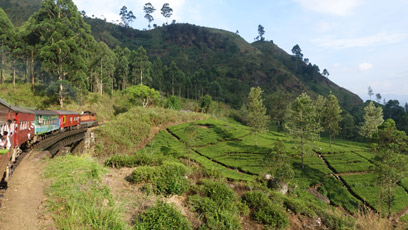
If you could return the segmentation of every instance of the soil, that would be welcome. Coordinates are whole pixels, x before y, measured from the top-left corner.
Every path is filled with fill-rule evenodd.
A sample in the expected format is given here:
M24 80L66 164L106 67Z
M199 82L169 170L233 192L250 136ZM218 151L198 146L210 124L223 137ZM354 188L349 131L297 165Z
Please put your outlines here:
M8 184L8 187L2 200L0 211L0 230L13 230L17 229L22 230L55 229L51 217L46 210L46 202L47 198L45 194L45 189L48 185L42 175L45 162L41 160L47 155L47 152L37 151L32 151L26 155L14 172Z

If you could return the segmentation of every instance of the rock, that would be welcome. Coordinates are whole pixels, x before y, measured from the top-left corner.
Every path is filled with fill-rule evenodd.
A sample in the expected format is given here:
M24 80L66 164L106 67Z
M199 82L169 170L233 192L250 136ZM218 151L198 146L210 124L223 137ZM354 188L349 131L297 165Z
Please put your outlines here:
M264 175L264 179L266 180L270 180L274 177L273 176L269 174L265 174L267 175Z

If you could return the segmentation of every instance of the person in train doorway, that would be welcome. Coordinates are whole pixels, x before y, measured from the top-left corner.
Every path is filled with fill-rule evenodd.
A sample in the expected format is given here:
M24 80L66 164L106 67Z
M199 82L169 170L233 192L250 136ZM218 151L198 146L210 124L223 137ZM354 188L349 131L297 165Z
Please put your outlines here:
M2 134L0 137L0 149L6 149L7 144L7 140L5 136Z
M7 124L3 126L3 136L5 132L7 132L7 136L10 137L13 135L14 131L14 125L12 124L12 120L8 119L10 120L7 120Z
M11 147L11 143L9 133L6 131L3 132L2 141L4 141L4 145L6 149L10 149Z

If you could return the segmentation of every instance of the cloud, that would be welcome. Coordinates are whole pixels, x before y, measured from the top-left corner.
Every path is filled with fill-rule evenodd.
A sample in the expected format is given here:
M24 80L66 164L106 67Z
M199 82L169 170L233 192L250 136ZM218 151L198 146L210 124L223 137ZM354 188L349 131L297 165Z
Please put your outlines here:
M367 71L373 68L373 65L369 63L365 62L360 64L359 65L359 70L362 71Z
M303 8L320 13L333 15L338 16L346 16L352 14L354 8L355 8L361 4L363 0L291 0L293 1L300 4Z
M379 33L374 35L364 37L356 38L339 39L332 36L324 37L326 38L321 38L313 39L312 42L319 46L324 47L338 49L352 48L359 47L364 47L383 44L391 44L398 43L406 39L408 34L404 33L395 33L391 34L385 33Z

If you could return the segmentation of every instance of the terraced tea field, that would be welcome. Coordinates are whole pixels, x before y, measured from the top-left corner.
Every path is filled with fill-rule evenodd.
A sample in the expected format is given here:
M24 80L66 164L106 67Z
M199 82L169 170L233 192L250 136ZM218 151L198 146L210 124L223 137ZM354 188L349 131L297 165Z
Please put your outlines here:
M327 139L322 139L305 148L307 153L304 158L304 167L301 167L301 159L300 152L294 141L283 133L273 132L258 134L258 145L254 146L254 137L249 128L238 123L213 119L200 121L173 126L161 132L148 144L147 148L167 154L180 154L195 161L205 168L217 171L229 179L236 180L252 181L268 172L268 167L265 163L265 155L273 149L274 143L280 140L284 143L295 172L295 177L292 182L304 190L312 187L328 198L333 205L342 207L352 213L357 212L359 207L365 205L379 211L380 206L378 202L380 194L380 188L375 184L372 171L375 166L373 162L374 154L370 153L365 144L339 140L330 148ZM392 212L396 213L408 206L408 179L404 179L393 192L393 205Z

